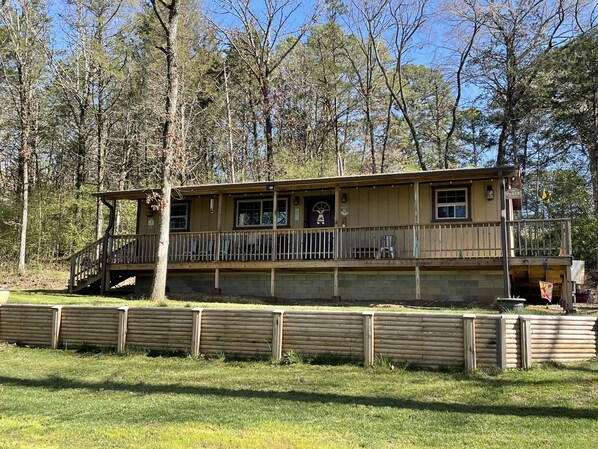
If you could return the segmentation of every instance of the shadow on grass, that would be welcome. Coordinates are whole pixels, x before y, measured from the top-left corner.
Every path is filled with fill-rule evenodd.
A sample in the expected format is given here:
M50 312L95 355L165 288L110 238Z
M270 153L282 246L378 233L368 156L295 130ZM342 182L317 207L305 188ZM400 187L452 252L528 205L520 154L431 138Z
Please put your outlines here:
M44 379L24 379L4 376L0 376L0 385L30 388L40 388L54 390L83 389L93 391L131 392L141 394L164 394L207 395L225 398L244 399L259 399L328 404L355 405L374 407L384 407L444 413L479 414L525 417L541 417L598 420L598 410L590 408L572 408L561 406L523 406L466 404L416 400L403 398L356 396L339 394L298 391L269 391L246 389L236 389L202 386L166 385L155 385L143 383L133 384L109 381L103 382L87 382L54 376Z

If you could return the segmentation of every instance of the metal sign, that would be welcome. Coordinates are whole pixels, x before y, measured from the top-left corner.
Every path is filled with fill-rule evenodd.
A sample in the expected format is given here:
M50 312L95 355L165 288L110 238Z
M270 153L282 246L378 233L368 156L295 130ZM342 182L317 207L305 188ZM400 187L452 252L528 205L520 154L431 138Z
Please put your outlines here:
M521 199L522 197L522 190L517 188L511 188L505 191L505 198L508 199Z

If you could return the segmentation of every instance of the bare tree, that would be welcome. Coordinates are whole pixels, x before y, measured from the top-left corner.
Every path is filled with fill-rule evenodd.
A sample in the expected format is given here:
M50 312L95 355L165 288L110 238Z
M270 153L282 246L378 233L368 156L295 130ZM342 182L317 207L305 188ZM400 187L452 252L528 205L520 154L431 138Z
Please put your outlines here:
M451 0L446 6L450 12L451 25L451 34L455 37L456 47L448 49L452 55L456 55L457 62L454 77L454 90L455 96L450 109L451 118L449 128L446 134L444 145L443 164L443 168L449 169L449 162L450 146L452 142L452 138L457 129L459 108L462 96L463 88L463 80L465 68L483 23L483 16L480 11L478 5L478 0Z
M18 120L20 147L19 152L19 167L21 182L20 188L22 208L21 215L18 266L18 273L22 275L26 273L26 252L28 223L31 155L34 150L35 135L36 104L43 74L46 67L44 62L47 27L47 20L44 3L40 1L9 0L0 11L0 22L5 32L0 42L0 68L2 72L2 84L7 91Z
M427 18L426 14L427 0L378 0L372 1L362 0L353 4L354 8L363 19L369 38L374 44L373 48L375 57L393 101L398 108L409 129L411 137L421 170L427 170L419 134L415 124L406 94L406 86L403 69L411 50L417 42L416 37ZM388 64L382 54L383 50L388 50L391 54L393 59L392 64Z
M234 49L259 84L266 145L266 165L267 179L271 180L274 174L273 103L271 89L272 78L283 60L290 54L306 33L310 24L314 23L320 12L319 6L312 7L301 0L265 0L265 4L258 5L248 0L215 0L219 12L211 12L215 16L232 17L235 25L228 26L214 19L209 19L210 22L228 45ZM277 47L284 40L285 44L283 51L277 51ZM308 16L303 15L308 10Z
M487 2L479 7L479 11L483 18L482 37L474 47L474 72L480 85L486 92L494 110L500 132L498 139L496 165L504 165L510 163L517 163L521 152L519 137L521 121L529 112L525 109L532 85L538 73L534 62L538 57L547 52L563 39L562 29L573 6L569 0L549 0L545 1L529 0L504 0Z
M152 284L151 295L151 300L159 300L165 298L166 288L168 254L170 231L170 211L176 137L176 119L178 99L178 85L179 78L177 62L177 41L180 0L172 0L168 2L161 0L151 0L154 12L163 30L166 41L166 47L160 47L166 57L167 85L166 95L165 112L162 136L161 178L159 198L152 206L161 212L158 221L158 244L156 248L156 260Z

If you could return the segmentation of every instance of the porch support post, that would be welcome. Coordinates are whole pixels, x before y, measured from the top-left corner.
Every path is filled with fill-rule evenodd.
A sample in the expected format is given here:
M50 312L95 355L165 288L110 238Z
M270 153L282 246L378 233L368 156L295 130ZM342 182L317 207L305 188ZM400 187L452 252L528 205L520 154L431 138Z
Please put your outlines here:
M335 229L333 235L333 242L332 240L333 248L333 256L334 260L339 259L340 253L341 248L340 247L341 242L340 237L340 232L339 227L341 222L340 213L340 203L341 199L339 186L335 186L335 198L334 221L334 225ZM336 292L333 296L339 296Z
M278 203L278 194L277 190L274 190L273 195L273 208L272 239L271 258L272 262L276 260L277 246L278 239L277 228ZM272 292L270 296L275 296Z
M333 294L331 300L334 301L340 301L339 288L339 268L335 266L333 273Z
M420 215L420 195L419 182L414 182L414 215L413 238L413 259L420 259L420 237L419 233ZM415 294L416 300L421 300L421 284L420 269L419 265L415 265Z
M218 196L217 217L217 229L216 250L215 259L217 263L220 261L221 257L222 240L221 236L222 226L222 210L223 194L219 192ZM221 294L220 281L220 276L219 268L216 268L215 271L214 290L214 294Z
M567 312L573 310L573 295L572 282L571 265L565 267L562 288L561 296L562 296L561 302L563 303L564 307Z
M415 290L416 300L421 300L421 280L420 267L416 265L415 270Z
M101 260L101 272L100 295L104 295L110 288L110 280L107 276L107 264L110 240L114 226L115 216L115 204L111 204L106 201L104 197L99 197L102 203L109 208L109 223L104 233Z
M335 186L335 198L334 219L334 226L335 228L339 226L340 222L340 188L339 186Z
M271 268L270 277L270 295L272 299L276 298L276 284L275 280L276 276L276 272L275 268Z
M217 268L215 269L214 286L214 294L219 294L221 293L220 282L220 272L219 268Z
M508 298L511 297L509 273L509 261L508 254L509 250L508 245L506 215L505 183L505 179L502 175L502 172L498 172L501 179L500 188L500 200L501 214L500 218L501 238L503 272L503 290L504 297Z

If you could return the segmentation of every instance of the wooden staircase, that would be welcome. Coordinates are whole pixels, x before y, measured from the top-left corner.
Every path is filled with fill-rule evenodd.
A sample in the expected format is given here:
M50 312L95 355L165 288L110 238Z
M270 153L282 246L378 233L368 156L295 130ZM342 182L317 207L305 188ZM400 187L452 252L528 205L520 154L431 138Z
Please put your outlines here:
M104 238L102 237L78 252L71 257L70 264L69 293L75 293L87 289L91 291L95 290L99 291L102 277L102 255Z
M85 248L73 255L70 260L70 276L68 289L70 293L86 293L101 294L101 288L103 272L103 252L104 238L100 238ZM120 271L115 271L108 273L109 285L106 285L106 291L134 275L134 272ZM110 260L111 254L108 254L106 259ZM122 251L123 247L116 250Z

